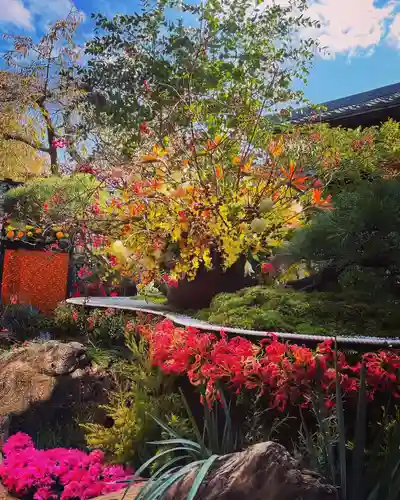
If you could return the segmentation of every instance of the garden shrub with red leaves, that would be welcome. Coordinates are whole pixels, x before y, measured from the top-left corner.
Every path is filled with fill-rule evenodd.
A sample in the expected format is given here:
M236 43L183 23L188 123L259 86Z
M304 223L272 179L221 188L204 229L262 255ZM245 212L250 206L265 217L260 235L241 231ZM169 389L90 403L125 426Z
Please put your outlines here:
M283 411L288 404L309 405L314 394L322 391L327 408L334 405L337 372L343 394L349 396L356 394L359 388L361 362L365 364L367 375L366 380L368 398L373 399L376 392L390 392L395 398L400 396L400 380L398 372L400 365L400 354L390 351L363 354L359 362L349 363L344 353L333 349L333 339L324 341L314 349L279 341L275 335L256 343L239 336L229 339L222 330L220 337L212 333L203 333L191 327L185 329L176 327L171 321L164 320L157 324L140 327L140 331L149 340L152 362L166 374L187 375L192 384L203 388L206 401L210 404L219 397L219 383L227 385L238 394L245 390L254 390L268 398L269 407Z
M88 499L119 490L125 486L124 480L128 480L134 472L126 470L120 465L105 465L103 452L96 450L88 454L77 449L57 448L45 450L39 450L35 448L31 438L23 433L17 433L10 437L3 447L4 460L0 465L0 478L3 485L14 495L25 498L32 498L36 500L59 499L64 500L75 499Z

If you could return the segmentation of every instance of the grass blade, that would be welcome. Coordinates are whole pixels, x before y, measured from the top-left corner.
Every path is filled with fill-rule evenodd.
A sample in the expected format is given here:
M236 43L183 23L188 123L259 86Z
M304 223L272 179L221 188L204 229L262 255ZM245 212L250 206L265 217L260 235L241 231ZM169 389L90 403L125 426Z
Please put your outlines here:
M133 478L134 479L142 473L151 465L160 458L170 453L172 453L176 451L184 451L188 452L193 453L193 450L186 447L174 447L176 448L171 448L160 453L156 455L155 455L149 459L143 464L140 467L136 472Z
M218 455L213 455L207 459L202 465L197 474L188 495L187 500L194 500L195 496L197 493L205 477L208 473L214 462L219 458Z
M152 441L148 442L148 444L165 446L166 445L186 445L194 448L199 451L201 450L201 446L193 441L186 439L182 438L180 439L169 439L157 441Z

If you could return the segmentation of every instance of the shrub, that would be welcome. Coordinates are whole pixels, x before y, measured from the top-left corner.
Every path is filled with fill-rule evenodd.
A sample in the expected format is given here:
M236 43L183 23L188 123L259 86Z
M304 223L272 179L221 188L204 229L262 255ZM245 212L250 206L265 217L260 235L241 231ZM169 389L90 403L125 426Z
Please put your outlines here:
M59 448L44 450L39 450L35 448L31 439L27 434L17 433L9 438L3 448L5 458L0 467L0 477L2 482L12 494L37 500L46 500L52 498L61 498L61 500L76 499L88 499L119 490L124 486L123 481L128 479L133 472L124 470L121 466L107 466L104 462L104 454L96 449L89 454L76 449Z
M142 339L138 342L130 335L127 342L131 355L129 362L124 361L114 365L113 368L117 376L118 388L110 394L110 402L105 408L112 425L106 427L96 424L84 424L83 428L87 431L87 441L89 446L103 449L116 463L139 463L148 458L147 442L161 437L161 430L151 415L167 421L170 426L186 435L190 435L190 428L187 421L183 416L184 412L179 395L172 392L172 381L164 376L157 368L153 368L149 359L146 340Z
M306 334L349 335L368 335L397 336L400 317L398 306L398 300L385 298L379 300L361 292L332 293L328 292L300 292L288 289L280 289L258 286L245 289L232 294L221 294L215 297L209 309L203 310L196 314L199 318L220 325L267 331L302 333Z
M47 328L49 324L48 318L42 315L38 309L30 305L20 304L9 304L5 306L0 314L0 328L7 330L15 334L18 340L29 340L39 335L41 330Z
M56 327L64 331L88 337L90 341L98 346L107 347L111 347L115 345L122 345L127 326L133 330L135 322L133 315L114 308L90 308L86 311L84 307L79 307L65 303L60 303L55 312L54 316L54 320Z
M338 275L343 275L342 284L345 288L357 288L381 295L383 287L387 292L398 292L398 282L400 275L400 256L398 250L400 246L400 183L396 180L383 180L372 183L363 183L355 192L343 192L334 199L335 210L320 213L312 219L309 225L297 231L291 245L291 250L297 258L311 261L320 268L327 265L335 266Z

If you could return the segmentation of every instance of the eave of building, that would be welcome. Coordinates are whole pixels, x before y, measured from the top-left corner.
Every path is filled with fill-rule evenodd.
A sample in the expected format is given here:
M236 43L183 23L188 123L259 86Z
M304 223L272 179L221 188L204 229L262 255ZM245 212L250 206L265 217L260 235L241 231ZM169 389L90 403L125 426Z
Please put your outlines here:
M352 128L359 126L366 126L377 125L390 118L400 120L400 83L397 83L369 91L339 99L323 103L321 107L325 108L317 113L317 121L327 122L335 126L339 125ZM315 113L311 108L306 108L294 114L292 118L292 123L307 123Z

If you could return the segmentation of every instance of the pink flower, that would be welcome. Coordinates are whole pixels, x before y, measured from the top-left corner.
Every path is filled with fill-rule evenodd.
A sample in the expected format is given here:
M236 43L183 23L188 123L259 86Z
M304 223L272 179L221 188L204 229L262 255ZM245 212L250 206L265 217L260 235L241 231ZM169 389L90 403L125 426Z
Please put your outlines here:
M113 267L117 265L117 258L114 256L110 256L109 258L109 262L110 266L112 266Z
M126 324L126 329L128 332L132 332L135 328L135 324L133 322L129 321Z
M120 295L119 294L118 292L114 290L115 291L111 291L109 295L112 297L116 297Z
M72 320L75 322L77 322L79 318L78 312L74 310L72 314Z
M66 147L69 143L69 141L63 138L56 138L52 140L52 146L56 148L62 148Z
M77 273L78 278L82 280L92 276L92 272L90 271L86 265L85 265L81 267Z
M34 498L36 500L44 500L61 498L66 500L87 499L93 498L112 491L116 491L124 487L132 472L120 466L107 466L104 462L104 453L97 449L89 454L75 449L58 448L45 450L38 450L34 448L31 438L24 433L17 433L9 438L3 447L4 459L0 466L0 480L13 496Z

